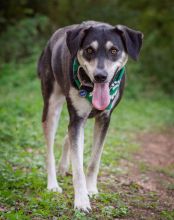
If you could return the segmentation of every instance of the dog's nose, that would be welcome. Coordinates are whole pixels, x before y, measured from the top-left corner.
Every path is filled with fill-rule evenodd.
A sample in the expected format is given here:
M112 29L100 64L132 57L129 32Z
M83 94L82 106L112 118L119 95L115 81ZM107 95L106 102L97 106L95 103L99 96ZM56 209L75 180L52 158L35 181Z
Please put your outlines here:
M97 83L100 83L104 82L107 78L107 72L103 70L96 70L95 75L94 73L94 78Z

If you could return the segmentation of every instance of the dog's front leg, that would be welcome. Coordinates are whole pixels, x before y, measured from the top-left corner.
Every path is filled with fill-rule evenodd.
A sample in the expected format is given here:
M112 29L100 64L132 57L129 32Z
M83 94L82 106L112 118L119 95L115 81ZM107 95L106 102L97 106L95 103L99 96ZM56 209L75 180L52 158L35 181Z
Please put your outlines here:
M85 175L83 169L83 155L84 135L84 124L86 120L82 118L79 117L79 116L71 113L70 118L69 131L68 129L69 134L70 146L70 150L72 166L73 178L74 191L75 195L74 207L80 210L87 211L91 209L87 191Z
M104 142L109 125L110 121L110 115L106 113L103 113L103 114L96 117L95 122L92 150L91 157L88 168L87 177L86 177L88 193L90 196L98 193L97 184L97 177L99 170L100 161L102 153Z

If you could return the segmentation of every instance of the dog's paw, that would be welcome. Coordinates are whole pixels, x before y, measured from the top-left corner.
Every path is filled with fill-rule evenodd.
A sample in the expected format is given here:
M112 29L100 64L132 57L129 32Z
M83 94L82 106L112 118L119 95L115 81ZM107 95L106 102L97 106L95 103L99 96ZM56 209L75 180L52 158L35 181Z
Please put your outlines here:
M58 172L60 176L66 176L68 173L68 169L69 171L68 167L64 166L61 166L61 163L58 168Z
M89 200L88 196L82 197L83 196L79 196L77 197L76 197L75 201L74 208L80 211L87 212L87 213L91 211L90 201Z
M95 187L93 188L88 189L88 194L91 198L92 197L98 194L98 189Z
M49 186L46 188L50 191L55 192L62 193L63 190L62 189L60 186Z
M88 194L91 198L93 195L97 195L98 193L97 185L96 182L92 181L92 179L88 177L87 177L86 181L87 179L87 186Z

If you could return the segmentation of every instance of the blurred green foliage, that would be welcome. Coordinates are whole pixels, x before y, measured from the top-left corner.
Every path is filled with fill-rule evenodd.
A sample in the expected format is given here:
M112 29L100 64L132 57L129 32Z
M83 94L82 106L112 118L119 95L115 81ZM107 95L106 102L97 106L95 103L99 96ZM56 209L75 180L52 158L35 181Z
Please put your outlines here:
M42 15L38 15L34 17L36 18L26 18L21 20L14 25L8 25L6 29L6 31L2 32L0 39L0 48L4 48L0 51L0 56L3 60L7 62L10 61L17 61L21 58L28 56L31 56L32 54L37 52L41 50L41 46L43 46L45 42L44 37L39 37L43 34L44 36L47 34L46 29L46 27L50 27L48 25L48 18Z
M0 5L0 48L0 59L4 61L18 60L21 58L28 56L41 50L44 44L52 32L59 27L74 23L78 23L84 20L96 20L108 22L114 25L119 24L123 24L143 32L144 34L144 43L141 55L138 64L130 64L130 69L135 69L134 77L130 76L137 85L143 80L147 82L142 88L148 91L149 87L161 88L166 92L174 95L174 79L173 68L174 70L173 53L172 48L174 48L174 2L170 0L163 1L161 0L141 0L137 1L123 0L73 0L20 0L17 2L14 0L1 0Z

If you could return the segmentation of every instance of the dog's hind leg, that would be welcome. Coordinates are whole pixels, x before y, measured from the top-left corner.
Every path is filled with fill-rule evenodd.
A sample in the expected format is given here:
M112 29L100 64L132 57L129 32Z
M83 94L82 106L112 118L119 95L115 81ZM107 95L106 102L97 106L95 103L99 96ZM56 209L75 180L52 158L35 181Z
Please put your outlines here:
M49 99L44 103L44 107L43 116L44 116L43 123L43 128L47 146L47 171L48 177L47 188L50 190L55 191L62 192L62 189L59 187L56 176L56 170L54 152L54 140L57 126L61 112L63 103L65 99L57 83L55 81L52 93L50 95Z
M102 153L104 142L109 125L110 120L110 116L106 114L104 114L97 116L95 119L94 134L93 139L93 143L91 157L88 168L87 173L86 181L87 183L88 194L91 196L98 193L97 184L97 177L99 170L100 161Z
M59 164L59 174L63 176L65 176L69 169L70 159L70 147L69 138L68 134L67 134L64 140L64 144L62 150L62 154Z

